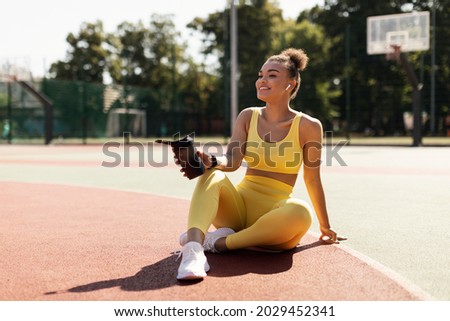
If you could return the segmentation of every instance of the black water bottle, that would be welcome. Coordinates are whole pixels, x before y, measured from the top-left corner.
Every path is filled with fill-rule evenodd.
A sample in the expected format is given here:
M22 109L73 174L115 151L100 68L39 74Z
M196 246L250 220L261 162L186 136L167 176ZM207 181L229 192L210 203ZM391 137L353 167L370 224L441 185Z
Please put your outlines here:
M205 168L199 156L196 152L196 149L194 145L194 140L189 134L181 139L176 141L156 140L157 143L169 144L172 148L176 158L179 160L182 167L186 175L190 179L196 178L201 175L205 172Z

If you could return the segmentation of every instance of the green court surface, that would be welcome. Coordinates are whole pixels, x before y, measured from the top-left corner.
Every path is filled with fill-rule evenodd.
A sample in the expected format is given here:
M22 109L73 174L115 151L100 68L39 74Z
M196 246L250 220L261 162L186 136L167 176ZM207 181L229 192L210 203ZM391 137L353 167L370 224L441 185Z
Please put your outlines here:
M322 175L332 227L349 238L345 245L393 270L439 300L450 300L450 262L448 229L450 225L449 207L450 175L450 147L384 147L352 146L336 147L328 146L324 149ZM105 167L105 163L112 164L113 158L105 153L102 145L90 146L32 146L0 145L0 182L17 182L52 183L67 185L95 187L179 197L188 200L195 185L195 180L190 181L182 177L177 167L173 164L172 155L162 155L163 151L160 146L144 145L144 149L130 148L130 166L125 166L123 150L118 149L121 161L116 167ZM300 175L294 191L295 196L310 201ZM236 184L244 174L245 167L228 175ZM310 231L319 232L316 218ZM164 166L155 166L155 162L165 160ZM187 213L180 213L180 220L185 219ZM27 195L23 195L23 202L27 201ZM149 154L153 165L149 164Z

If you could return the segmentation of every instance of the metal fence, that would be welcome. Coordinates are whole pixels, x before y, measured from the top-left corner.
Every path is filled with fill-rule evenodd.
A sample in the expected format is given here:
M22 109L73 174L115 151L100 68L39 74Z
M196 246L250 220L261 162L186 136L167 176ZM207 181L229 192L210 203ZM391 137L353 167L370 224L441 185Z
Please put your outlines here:
M3 141L15 142L24 141L28 142L35 141L39 143L43 140L47 141L45 121L46 117L46 107L42 99L47 99L51 104L51 136L55 139L78 139L84 142L89 138L97 138L120 137L126 132L135 137L145 137L170 136L178 132L187 133L194 131L207 135L222 135L224 129L223 120L219 118L210 119L200 116L201 111L183 107L169 102L160 101L158 92L149 88L98 84L76 81L68 81L43 79L42 81L21 83L17 81L0 82L0 121L1 137ZM41 95L36 97L33 92Z
M185 134L194 132L198 135L223 136L228 134L227 118L224 106L209 106L205 109L195 109L184 105L178 98L173 101L165 101L157 91L150 88L99 84L76 81L69 81L44 79L37 82L22 82L13 80L0 82L0 143L30 142L47 143L54 139L63 140L70 139L81 142L97 138L122 137L125 132L135 137L154 137L171 136L177 133ZM377 97L373 112L360 110L355 104L351 104L350 117L352 135L373 135L366 130L367 124L371 124L370 129L384 128L380 135L410 135L411 125L411 114L404 111L410 108L410 102L401 102L392 97L382 103ZM449 119L444 113L437 116L437 135L448 135ZM352 84L352 100L362 96L370 99L370 95L366 93L356 84ZM324 122L324 130L334 132L342 135L345 125L339 126L335 124ZM422 100L422 110L427 111L426 103L430 100L425 90ZM428 119L425 113L423 124L424 134L427 135ZM314 106L314 103L302 102L307 106ZM438 90L436 97L441 97ZM51 109L46 105L51 103ZM404 127L402 131L395 130Z

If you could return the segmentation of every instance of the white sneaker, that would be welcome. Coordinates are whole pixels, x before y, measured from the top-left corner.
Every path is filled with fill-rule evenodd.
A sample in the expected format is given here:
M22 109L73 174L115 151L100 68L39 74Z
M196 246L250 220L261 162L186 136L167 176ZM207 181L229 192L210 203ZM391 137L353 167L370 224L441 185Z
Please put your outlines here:
M208 232L206 233L204 243L203 242L204 251L209 252L218 252L214 247L215 242L220 238L225 237L236 232L233 229L224 227L223 228L218 228L216 231L212 232ZM179 237L179 243L182 247L183 246L187 243L187 232L183 232Z
M187 243L187 232L182 232L184 233L180 234L179 239L179 243L182 247L183 246Z
M188 280L201 279L205 277L210 268L205 255L202 245L196 242L187 242L183 247L181 251L182 259L178 270L177 280Z
M203 243L204 251L209 252L217 253L218 252L215 248L215 244L218 239L225 237L231 234L234 234L235 232L233 229L224 227L225 228L219 228L215 231L213 232L209 232L205 235L205 239Z

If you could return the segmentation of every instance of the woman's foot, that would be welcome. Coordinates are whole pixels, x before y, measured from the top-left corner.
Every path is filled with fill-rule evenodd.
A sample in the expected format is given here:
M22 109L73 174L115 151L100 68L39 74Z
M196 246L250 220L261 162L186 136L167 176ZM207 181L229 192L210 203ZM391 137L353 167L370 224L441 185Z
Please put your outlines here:
M205 277L210 268L205 255L203 246L197 242L189 242L184 244L182 250L181 249L182 260L178 269L177 280L190 280L201 279Z
M219 239L224 238L229 235L236 233L233 229L224 227L220 228L213 232L209 232L205 235L205 239L203 243L203 246L206 252L210 252L217 253L219 252L217 248L216 247L216 243Z
M222 228L218 228L216 231L212 232L207 232L205 236L205 239L203 243L204 251L207 252L211 252L216 253L218 252L215 246L216 241L219 239L235 233L234 229L224 227ZM180 235L179 240L180 245L184 246L187 242L187 232L185 232Z

